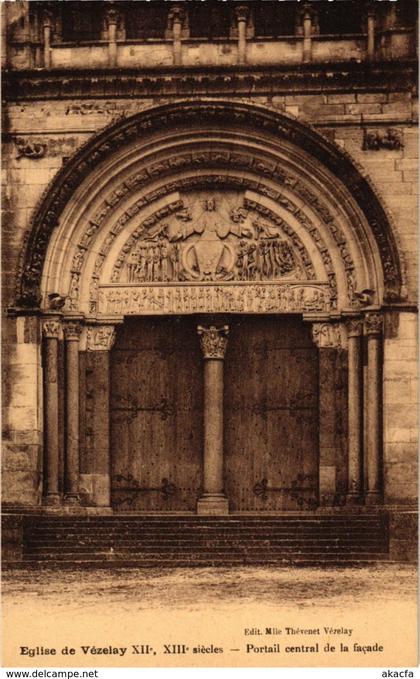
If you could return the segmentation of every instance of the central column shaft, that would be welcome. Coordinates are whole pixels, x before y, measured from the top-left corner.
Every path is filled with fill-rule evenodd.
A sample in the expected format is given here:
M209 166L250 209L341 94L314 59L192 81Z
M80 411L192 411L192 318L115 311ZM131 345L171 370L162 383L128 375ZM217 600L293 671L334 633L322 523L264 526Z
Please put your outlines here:
M199 325L198 329L204 360L204 450L203 473L203 492L197 504L197 514L228 514L228 501L223 492L223 468L224 462L223 437L223 361L227 343L228 326L217 329L214 325L206 329Z
M223 361L219 359L206 359L204 366L204 494L223 495Z

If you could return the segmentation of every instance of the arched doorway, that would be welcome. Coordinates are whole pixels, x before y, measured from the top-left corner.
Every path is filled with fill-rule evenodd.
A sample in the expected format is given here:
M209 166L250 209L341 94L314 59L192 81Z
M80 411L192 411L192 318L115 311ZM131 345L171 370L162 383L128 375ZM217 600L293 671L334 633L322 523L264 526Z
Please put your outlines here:
M120 484L133 485L138 510L193 511L193 488L215 503L211 511L226 511L229 497L234 511L275 511L318 503L380 502L381 493L380 355L383 305L399 298L404 282L390 223L368 182L337 147L303 125L263 108L226 102L176 103L141 113L96 136L60 172L36 215L22 266L18 297L20 306L42 312L45 343L45 409L46 451L44 491L45 503L80 502L106 508L122 499L110 477L121 477ZM185 348L179 364L182 408L175 404L183 472L173 482L165 456L175 456L177 445L165 403L175 398L173 355L155 366L169 396L152 393L153 378L144 383L145 365L137 356L120 375L127 385L124 393L117 390L118 364L137 331L139 344L147 338L155 344L173 337L173 344ZM116 421L118 412L157 414L165 452L160 455L154 427L144 425L143 440L150 439L143 457L132 458L140 437ZM341 381L346 395L346 426L328 421L326 393L331 386L331 365L340 373L344 359L350 377ZM250 431L260 431L259 441L265 465L250 471L254 458L248 449L244 486L238 496L230 478L241 466L232 431L240 431L241 449L251 440ZM275 369L260 377L255 359L248 373L245 348L228 361L230 340L234 346L240 336L242 345L261 343ZM210 438L206 406L220 390L222 371L229 415ZM196 314L201 317L201 376L194 384L186 379L189 374L199 375L196 327L190 340ZM203 435L201 470L197 470L197 456L189 466L188 435L197 447ZM200 378L204 382L203 434L196 426ZM291 440L282 447L284 467L272 472L277 463L275 441L286 437ZM118 456L113 449L128 436L137 441ZM276 357L277 346L288 336L287 359ZM142 458L160 470L139 476ZM67 409L64 433L56 403ZM238 399L237 393L255 395L255 404ZM299 342L311 361L297 360ZM306 404L301 364L310 387ZM63 375L63 395L57 387L57 374ZM173 485L184 489L180 496L168 491ZM248 380L235 387L235 373ZM205 318L227 318L221 325ZM229 450L223 463L223 439ZM220 412L220 398L212 412ZM220 482L226 469L226 487Z

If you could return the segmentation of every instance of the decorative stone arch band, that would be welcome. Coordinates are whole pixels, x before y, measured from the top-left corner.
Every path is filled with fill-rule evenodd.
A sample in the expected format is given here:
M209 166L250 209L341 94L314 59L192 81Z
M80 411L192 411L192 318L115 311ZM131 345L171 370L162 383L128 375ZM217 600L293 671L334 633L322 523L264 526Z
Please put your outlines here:
M375 305L400 300L404 289L403 271L390 221L375 191L347 154L313 130L284 116L256 106L229 102L177 102L143 112L113 125L89 140L61 170L47 191L34 215L21 263L16 300L17 307L48 309L48 299L56 300L55 294L69 295L67 290L46 289L47 295L42 301L43 278L47 253L60 229L64 232L71 223L62 217L72 204L74 210L78 209L77 198L86 186L98 186L97 197L93 202L97 211L78 220L90 224L90 234L83 242L81 231L77 250L72 237L67 239L73 249L66 253L66 261L79 257L79 269L74 271L74 281L88 275L100 285L111 284L101 273L100 261L107 258L107 247L127 223L127 240L135 230L137 215L143 220L149 216L147 206L138 209L134 206L148 191L155 192L156 207L159 211L159 193L173 191L173 201L183 200L195 168L214 177L220 168L226 181L230 175L242 176L245 190L260 179L254 194L264 194L264 202L244 194L245 203L237 208L265 210L264 218L278 220L281 209L286 228L282 235L270 231L270 224L252 235L254 249L261 258L261 276L268 278L269 267L284 266L288 247L298 243L299 237L290 235L298 229L310 235L300 248L300 252L310 251L312 259L305 267L318 266L317 282L330 285L338 271L347 284L347 292L340 307L355 307L364 294L363 288L370 283L374 287ZM202 231L216 230L222 240L226 238L226 216L216 224L209 208L195 231L198 240ZM205 269L198 245L189 247L188 268L198 267L198 279ZM239 230L233 237L237 237L238 266L234 274L240 279L246 249L240 242ZM212 158L206 142L209 134L217 138L220 149ZM358 290L350 291L353 262L359 273ZM87 265L83 257L96 250L97 264ZM225 275L223 257L215 265L219 277ZM313 172L318 189L311 191L309 177ZM330 253L338 263L328 272ZM324 182L331 194L331 200L321 188ZM287 206L282 200L294 206L287 218ZM173 233L166 239L172 244L177 240ZM184 182L184 189L175 188L176 181ZM232 272L234 264L230 261L226 275ZM243 239L252 239L248 228ZM138 268L143 267L140 250ZM230 244L223 252L233 252ZM118 179L111 186L110 176ZM90 312L87 307L78 311Z

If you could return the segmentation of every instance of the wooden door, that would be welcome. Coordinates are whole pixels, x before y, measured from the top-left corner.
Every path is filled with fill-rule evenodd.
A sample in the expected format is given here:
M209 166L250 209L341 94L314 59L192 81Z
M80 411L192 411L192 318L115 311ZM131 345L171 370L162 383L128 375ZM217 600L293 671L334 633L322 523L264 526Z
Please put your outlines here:
M242 317L232 320L225 363L225 488L229 498L231 511L271 511L308 509L316 506L318 497L318 352L311 339L310 327L296 317Z
M111 355L111 409L112 503L115 509L141 511L184 511L195 510L201 478L203 407L202 361L195 323L189 318L155 318L127 319L118 330L117 340Z

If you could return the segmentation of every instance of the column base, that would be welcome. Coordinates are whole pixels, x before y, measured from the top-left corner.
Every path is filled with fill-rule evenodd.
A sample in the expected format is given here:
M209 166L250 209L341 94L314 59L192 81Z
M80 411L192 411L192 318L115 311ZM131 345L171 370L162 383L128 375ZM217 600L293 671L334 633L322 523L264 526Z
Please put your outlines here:
M223 495L212 495L208 494L210 495L205 495L197 501L197 515L225 515L229 514L229 506L228 499Z
M66 494L64 498L64 504L67 506L79 506L80 504L80 496L77 494Z
M365 496L365 504L368 505L378 505L383 503L383 501L381 493L377 491L367 491L366 495Z
M44 498L43 504L47 506L60 506L61 504L61 498L59 494L57 493L49 493L51 494L47 494Z

